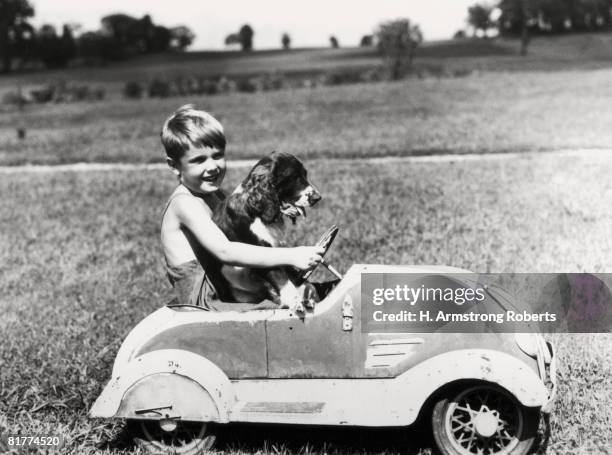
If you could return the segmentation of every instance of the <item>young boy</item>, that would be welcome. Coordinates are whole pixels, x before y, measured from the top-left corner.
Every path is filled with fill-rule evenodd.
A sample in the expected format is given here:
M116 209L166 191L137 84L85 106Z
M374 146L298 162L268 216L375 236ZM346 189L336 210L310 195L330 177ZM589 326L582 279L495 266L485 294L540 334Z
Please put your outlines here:
M317 265L322 259L322 247L270 248L229 241L212 220L212 213L225 196L220 187L226 172L225 153L226 141L222 125L207 112L195 109L192 105L184 105L167 119L162 128L161 140L166 152L168 165L178 178L179 184L170 197L163 215L161 230L161 240L169 279L175 290L180 304L198 305L211 310L227 309L219 299L224 300L220 272L222 264L250 267L265 267L292 266L302 270L307 270Z

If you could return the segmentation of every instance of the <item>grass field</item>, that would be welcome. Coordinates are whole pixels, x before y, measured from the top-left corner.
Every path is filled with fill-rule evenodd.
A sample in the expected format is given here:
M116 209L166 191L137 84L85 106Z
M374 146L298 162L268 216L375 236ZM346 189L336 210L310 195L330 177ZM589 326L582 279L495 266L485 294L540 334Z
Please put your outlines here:
M516 55L517 42L504 40L472 40L423 43L415 61L417 66L441 68L440 75L467 68L468 75L460 78L427 76L394 83L386 82L249 94L237 93L223 95L130 101L118 95L126 80L147 80L155 76L241 74L281 71L290 73L330 71L351 67L365 68L380 65L380 59L373 49L314 49L258 52L251 54L212 52L158 55L91 69L76 68L53 72L32 72L0 77L0 92L58 79L104 85L109 91L109 98L99 102L27 106L22 114L13 106L0 104L0 165L88 162L162 162L163 156L158 135L163 120L179 106L189 102L211 111L221 119L227 130L230 156L236 158L254 157L275 149L298 154L303 157L350 157L452 153L476 153L583 148L609 148L612 143L612 108L608 100L612 97L612 34L588 34L565 37L533 39L527 59ZM17 127L27 127L27 139L17 140Z
M612 143L611 69L556 72L487 73L452 79L415 79L394 83L365 84L251 94L237 94L157 100L125 101L120 99L94 103L55 104L29 107L23 115L6 111L0 114L0 165L31 163L54 164L72 162L161 162L163 155L158 134L164 119L180 105L190 102L209 110L220 118L226 129L229 141L228 154L234 158L256 157L275 149L307 157L351 157L472 152L476 153L559 149L564 148L608 148ZM20 124L28 126L27 140L18 141L14 128Z
M67 438L66 454L140 453L130 445L122 424L87 419L85 414L109 377L113 358L121 341L135 323L161 305L169 295L164 277L158 237L159 223L164 201L175 183L170 174L162 171L116 172L15 173L1 176L0 197L0 240L2 285L0 331L4 337L0 349L0 427L10 431L60 433ZM608 202L612 194L612 160L603 154L574 155L541 154L509 159L449 162L392 162L310 160L308 166L325 197L319 209L310 211L308 222L291 229L293 240L314 241L324 227L336 222L343 229L329 258L343 271L353 262L447 264L479 271L602 271L610 269L612 217ZM551 418L551 436L546 454L608 453L612 446L611 415L612 389L612 336L611 335L556 335L560 364L560 384L557 407ZM364 431L237 426L227 429L218 449L222 453L402 453L429 454L431 446L422 429ZM226 178L228 189L238 182L247 169L235 169Z
M126 81L147 81L154 77L203 76L258 74L278 71L289 74L298 73L314 73L324 71L375 67L381 64L381 59L375 48L317 48L257 51L250 53L227 51L213 51L155 54L95 67L78 67L48 71L31 71L0 76L0 93L8 88L15 88L18 82L26 87L60 79L103 85L112 95L117 95ZM415 68L439 67L480 71L549 70L559 70L571 68L596 68L609 67L612 63L612 33L593 33L550 37L534 37L531 42L529 55L525 58L518 55L519 43L513 39L477 39L426 41L416 50Z
M253 54L195 53L156 56L101 68L1 76L0 94L20 82L26 87L59 78L104 85L110 97L102 102L29 106L23 114L0 104L0 165L88 162L163 162L158 133L165 116L187 101L212 111L226 127L229 159L257 157L273 149L294 153L307 160L311 175L326 197L318 210L309 211L308 223L292 229L292 240L313 243L324 228L335 222L343 229L329 257L341 271L356 262L452 265L483 272L612 271L612 217L610 213L612 160L603 153L565 154L539 153L553 149L612 148L612 35L600 34L533 40L527 60L516 56L517 42L500 40L426 43L419 49L418 66L471 71L463 78L431 77L401 81L263 93L130 101L118 96L125 80L161 76L279 71L302 72L371 67L381 63L372 50L355 49L266 52ZM158 237L161 212L175 182L167 171L0 173L0 334L0 431L59 433L67 438L66 454L138 454L121 424L87 419L85 414L109 378L114 355L129 329L169 298ZM557 407L551 417L551 440L543 450L548 454L612 453L612 335L555 335L560 363L560 386ZM420 426L407 431L235 426L227 428L217 449L223 454L406 453L431 454L431 443ZM531 151L514 159L491 159L448 162L370 161L367 157ZM247 169L234 169L225 180L229 189L239 181ZM28 126L27 140L17 141L15 127ZM329 161L331 157L356 159Z

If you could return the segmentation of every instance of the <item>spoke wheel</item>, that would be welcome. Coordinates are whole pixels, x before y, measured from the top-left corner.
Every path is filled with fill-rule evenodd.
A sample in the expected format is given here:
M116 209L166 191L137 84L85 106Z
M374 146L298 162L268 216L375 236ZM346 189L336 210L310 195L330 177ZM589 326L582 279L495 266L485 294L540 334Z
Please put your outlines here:
M138 420L129 422L129 428L133 435L135 443L143 448L150 454L200 455L205 453L213 446L216 436L214 430L214 424L206 422L191 422L171 420Z
M539 416L538 410L524 407L508 392L498 386L482 384L468 388L456 394L451 398L444 398L436 403L432 416L433 433L440 450L444 455L525 455L532 446L538 426Z

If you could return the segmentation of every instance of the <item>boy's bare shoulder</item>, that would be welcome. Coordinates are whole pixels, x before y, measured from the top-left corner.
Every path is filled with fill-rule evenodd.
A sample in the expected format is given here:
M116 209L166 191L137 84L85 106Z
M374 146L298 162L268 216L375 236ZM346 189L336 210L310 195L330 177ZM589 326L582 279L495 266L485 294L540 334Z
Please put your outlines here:
M167 211L171 214L179 217L192 215L198 212L200 213L204 212L211 217L212 211L208 204L201 198L192 194L186 188L179 186L172 194L169 198L168 202Z

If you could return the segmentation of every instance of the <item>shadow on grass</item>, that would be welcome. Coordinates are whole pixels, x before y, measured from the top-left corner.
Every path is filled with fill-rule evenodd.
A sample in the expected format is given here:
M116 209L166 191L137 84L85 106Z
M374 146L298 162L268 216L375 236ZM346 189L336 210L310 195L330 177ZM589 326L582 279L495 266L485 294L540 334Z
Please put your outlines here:
M212 451L230 454L299 454L304 455L316 453L339 454L381 454L428 455L432 454L431 448L434 444L428 426L421 424L416 424L409 427L393 428L378 428L298 425L233 423L217 426L217 439ZM125 424L114 436L97 446L99 449L114 451L133 451L136 446L132 439L133 434Z
M377 428L297 425L237 424L220 426L215 449L221 452L232 453L296 453L300 454L317 453L395 453L423 455L432 453L430 449L433 444L429 429L426 425L418 424L409 427L393 428Z
M290 454L308 455L316 453L335 454L382 454L427 455L437 454L429 426L423 423L417 423L408 427L379 428L330 426L234 423L217 426L217 441L213 448L214 452L230 454L273 454L277 455ZM131 451L136 447L132 439L133 434L125 424L114 437L99 445L98 449L117 451ZM550 438L550 424L545 414L533 448L535 454L540 455L546 453Z
M114 436L104 441L97 445L97 448L104 450L114 450L123 451L130 450L134 449L135 445L133 441L133 433L129 429L127 424L122 426L120 431L114 434Z
M546 454L550 441L551 435L551 431L550 414L542 414L540 425L540 430L539 430L534 444L535 454L540 455Z

